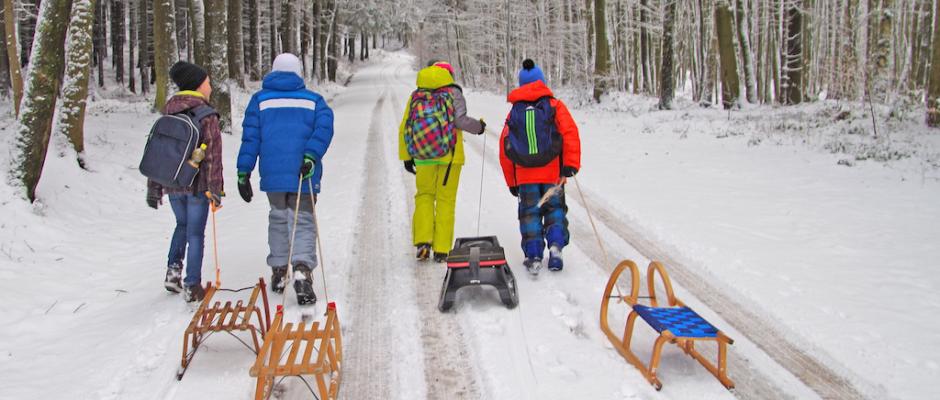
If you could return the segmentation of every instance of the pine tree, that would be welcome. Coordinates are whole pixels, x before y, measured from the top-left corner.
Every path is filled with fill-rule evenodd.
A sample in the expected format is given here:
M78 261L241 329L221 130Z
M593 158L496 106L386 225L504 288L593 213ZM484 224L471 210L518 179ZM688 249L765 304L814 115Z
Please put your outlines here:
M140 86L142 95L149 92L150 78L150 64L149 66L150 54L149 45L151 41L150 29L148 27L148 4L149 0L137 0L138 2L138 56L138 61L137 65L139 69L141 78Z
M803 31L803 15L797 0L788 0L787 17L786 42L786 48L784 64L784 70L783 99L785 104L798 104L802 102L803 84L803 73L804 69L803 60L803 39L802 35Z
M739 46L741 54L741 59L743 66L746 94L746 100L750 103L757 103L756 80L755 75L749 35L748 13L744 5L744 0L736 0L736 20Z
M205 40L208 47L206 66L208 71L213 92L211 102L220 114L220 120L223 131L231 133L231 98L229 88L227 52L227 24L225 0L204 0L205 11Z
M115 71L115 81L119 83L124 83L124 44L125 40L124 31L124 17L123 0L111 0L111 12L110 17L112 53L112 65Z
M204 65L206 61L206 51L204 22L205 17L202 0L187 0L189 12L191 35L191 45L193 49L193 62L198 65Z
M249 0L248 12L249 16L249 26L248 67L249 79L256 81L261 79L261 42L260 19L260 11L259 0Z
M137 38L137 25L136 18L137 8L135 0L127 0L126 9L127 7L128 27L128 48L129 52L128 56L128 88L132 93L136 93L135 64L136 66L135 49L138 43Z
M15 136L12 178L25 189L25 195L32 203L36 198L36 188L41 177L50 137L55 108L64 62L64 44L67 24L61 21L68 21L71 4L70 0L51 1L47 0L41 4L32 53L32 63L26 80L20 117L15 126Z
M175 26L172 0L153 0L153 19L154 69L156 75L154 109L158 110L162 109L169 95L171 84L168 73L170 67L177 61L177 54L174 30Z
M95 0L74 0L67 36L69 41L66 56L66 68L62 90L62 105L59 111L57 127L59 133L67 137L77 155L77 161L80 167L85 168L84 153L84 136L83 132L86 103L91 66L92 44L91 36L94 20L95 6Z
M933 42L930 67L928 91L926 98L926 122L928 126L935 127L940 126L940 29L936 29L940 26L940 2L935 2L934 17L933 24L935 28L933 31Z
M23 94L23 80L20 65L19 48L18 50L19 40L17 37L17 29L15 15L14 0L3 0L4 12L6 48L10 74L10 79L13 92L13 98L15 114L19 116L20 105Z

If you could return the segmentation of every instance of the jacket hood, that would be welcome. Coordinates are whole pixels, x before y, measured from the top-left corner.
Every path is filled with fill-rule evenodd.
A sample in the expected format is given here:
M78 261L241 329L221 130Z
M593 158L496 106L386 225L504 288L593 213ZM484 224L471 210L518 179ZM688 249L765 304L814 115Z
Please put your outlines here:
M515 103L521 101L526 101L531 102L543 97L553 97L553 92L541 81L536 81L519 87L510 92L507 98L510 103Z
M418 88L432 90L451 85L455 83L453 78L449 72L442 67L432 65L423 69L418 72L416 82Z
M176 114L198 106L204 104L208 104L206 100L202 97L190 94L182 94L178 93L169 99L164 106L164 114Z
M264 89L280 91L293 91L303 89L305 88L305 83L301 77L292 72L280 71L273 71L266 75L263 81L262 88Z

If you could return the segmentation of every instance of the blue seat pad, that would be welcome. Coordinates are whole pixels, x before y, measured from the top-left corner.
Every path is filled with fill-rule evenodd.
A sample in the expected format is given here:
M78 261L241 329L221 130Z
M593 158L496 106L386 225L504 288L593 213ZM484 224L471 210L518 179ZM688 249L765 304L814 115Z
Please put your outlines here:
M688 307L650 307L638 304L633 306L634 311L658 332L662 333L664 330L668 330L674 335L678 337L705 338L716 337L718 330L712 325Z

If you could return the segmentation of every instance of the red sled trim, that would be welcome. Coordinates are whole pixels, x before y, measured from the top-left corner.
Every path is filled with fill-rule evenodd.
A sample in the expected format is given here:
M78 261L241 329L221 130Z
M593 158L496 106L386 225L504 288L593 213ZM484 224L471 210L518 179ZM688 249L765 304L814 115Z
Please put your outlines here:
M479 265L482 267L488 267L499 266L507 263L505 260L494 260L490 261L481 261ZM465 262L460 262L448 263L447 266L449 268L465 268L470 266L470 262L469 261Z

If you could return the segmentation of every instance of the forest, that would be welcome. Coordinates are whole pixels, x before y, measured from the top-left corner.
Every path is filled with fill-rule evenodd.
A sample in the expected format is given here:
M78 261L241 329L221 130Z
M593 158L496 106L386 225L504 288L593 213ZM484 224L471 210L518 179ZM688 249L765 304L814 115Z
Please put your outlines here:
M337 71L370 57L370 49L397 45L408 48L421 59L442 58L452 61L459 81L468 86L500 91L511 88L518 65L526 56L538 61L553 86L590 92L596 101L603 102L607 93L618 92L657 97L660 109L670 109L677 94L703 106L733 110L748 104L789 105L831 99L889 108L917 103L930 127L940 124L936 103L940 93L940 58L939 1L915 0L584 0L486 1L468 0L3 0L2 39L7 52L0 59L0 94L11 103L16 118L10 180L32 201L51 142L58 152L69 152L83 168L84 116L87 99L105 89L148 99L158 111L172 91L167 69L179 59L206 66L213 80L213 104L221 111L224 130L232 127L230 93L262 78L277 54L290 51L303 59L306 78L312 82L337 81Z

